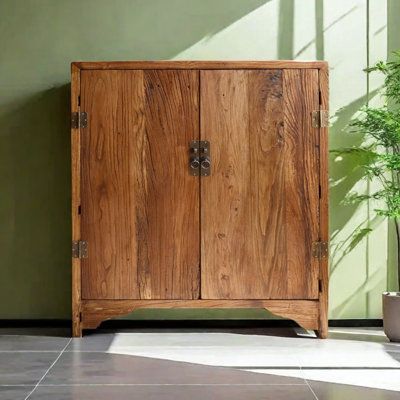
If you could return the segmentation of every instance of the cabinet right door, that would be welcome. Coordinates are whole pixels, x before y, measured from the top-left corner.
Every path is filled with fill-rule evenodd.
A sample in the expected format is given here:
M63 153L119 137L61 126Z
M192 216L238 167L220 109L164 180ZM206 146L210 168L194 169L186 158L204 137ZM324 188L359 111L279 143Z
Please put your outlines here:
M319 109L318 69L279 69L273 70L213 70L201 71L200 88L200 120L201 140L210 141L211 175L201 177L201 298L206 299L318 299L319 260L312 256L312 243L319 240L319 129L312 126L312 112Z

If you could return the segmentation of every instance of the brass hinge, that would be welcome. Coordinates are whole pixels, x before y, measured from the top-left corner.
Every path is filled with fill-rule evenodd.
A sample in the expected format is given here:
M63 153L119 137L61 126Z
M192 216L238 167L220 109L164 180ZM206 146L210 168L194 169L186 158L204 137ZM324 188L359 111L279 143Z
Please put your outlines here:
M72 241L72 257L75 258L87 258L88 254L88 243L85 241L80 241L82 240L78 241Z
M71 117L71 125L72 129L85 128L87 127L87 113L85 112L72 112Z
M329 111L327 110L316 110L312 112L312 126L315 128L328 127L329 125Z
M328 255L328 244L327 242L319 241L317 242L313 242L312 245L312 254L314 258L323 259L321 258L326 258Z

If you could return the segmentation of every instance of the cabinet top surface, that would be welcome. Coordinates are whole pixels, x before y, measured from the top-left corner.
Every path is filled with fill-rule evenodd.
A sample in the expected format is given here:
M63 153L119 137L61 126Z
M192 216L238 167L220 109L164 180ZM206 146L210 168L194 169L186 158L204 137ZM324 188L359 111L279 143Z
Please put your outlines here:
M324 69L328 67L327 61L308 61L276 60L274 61L96 61L84 62L78 61L71 64L71 69L159 69L276 69L305 68Z

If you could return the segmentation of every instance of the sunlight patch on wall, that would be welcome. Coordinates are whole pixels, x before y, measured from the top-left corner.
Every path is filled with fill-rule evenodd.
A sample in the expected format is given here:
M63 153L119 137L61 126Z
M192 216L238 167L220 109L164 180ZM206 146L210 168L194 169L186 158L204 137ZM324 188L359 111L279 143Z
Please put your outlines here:
M377 216L372 203L348 204L344 200L352 192L361 194L370 192L376 189L375 184L370 184L362 177L363 173L358 161L345 156L343 160L338 160L333 157L330 173L333 185L331 191L331 215L332 241L330 293L330 318L381 318L381 294L386 288L386 273L387 223ZM386 57L386 1L370 0L368 13L367 1L359 0L331 2L326 0L324 4L324 30L325 56L331 65L330 78L331 89L330 104L333 117L330 133L330 149L345 147L359 147L365 143L365 139L359 135L346 132L348 123L357 115L359 108L366 104L371 93L383 83L379 77L369 78L363 71L368 65ZM373 229L371 233L366 234L368 229Z
M212 36L207 36L188 48L176 55L173 59L222 60L246 60L275 59L277 54L278 10L278 0L273 0L263 5Z
M377 88L382 85L382 78L376 75L368 77L363 71L366 67L380 59L386 59L386 0L341 0L335 1L323 0L319 2L295 0L291 2L280 0L271 0L217 33L204 38L177 55L174 59L258 59L287 59L312 60L321 57L330 63L330 112L332 116L330 135L330 149L363 145L365 139L358 135L345 132L349 122L357 115L358 111L369 99L372 104L379 104L380 98L374 95ZM346 204L345 200L351 192L366 193L376 189L375 184L369 184L362 176L362 171L357 162L346 157L339 159L332 157L330 168L331 184L331 245L330 318L381 318L381 292L386 290L387 250L387 222L378 217L374 211L375 204ZM368 228L374 229L369 235L364 234Z
M388 261L387 259L388 249L388 221L377 215L375 209L383 206L372 200L369 205L369 217L371 232L368 238L368 277L379 275L380 281L376 286L371 288L367 293L368 306L370 315L380 317L382 312L381 301L381 293L386 289ZM369 0L369 64L372 65L381 60L385 60L387 56L387 12L386 1L378 0ZM374 107L382 105L384 100L380 94L379 90L382 86L384 82L384 78L382 74L374 73L368 74L369 98L369 105ZM374 193L381 188L380 182L375 181L370 183L369 188L370 193Z
M300 2L295 2L294 18L293 51L293 59L304 60L312 60L316 59L316 32L315 28L316 14L315 5L313 1Z

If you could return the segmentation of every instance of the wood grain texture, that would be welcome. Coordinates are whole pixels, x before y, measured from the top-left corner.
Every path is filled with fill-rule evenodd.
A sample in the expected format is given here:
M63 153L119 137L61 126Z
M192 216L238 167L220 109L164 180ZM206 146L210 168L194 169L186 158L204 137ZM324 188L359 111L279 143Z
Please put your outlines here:
M88 258L82 260L82 298L139 298L137 279L137 247L134 241L135 229L135 171L139 164L134 158L135 144L143 137L144 113L143 73L139 71L81 71L82 101L82 109L88 113L88 127L83 130L82 142L82 236L88 243Z
M92 229L96 244L89 240L89 259L72 261L72 300L73 336L80 336L83 328L95 328L104 320L142 308L265 308L278 315L294 320L307 329L315 329L320 338L328 334L328 260L312 260L310 243L315 240L328 241L328 221L327 128L311 128L311 110L328 108L328 70L326 62L295 62L291 61L255 62L138 61L134 62L73 63L71 67L71 111L79 111L78 97L81 87L94 98L86 103L98 114L92 122L93 112L89 111L89 127L71 131L72 161L72 240L86 239L84 229ZM219 114L210 126L224 132L205 132L203 114L201 139L210 139L210 133L230 149L227 157L215 143L211 142L212 174L222 171L220 178L234 184L221 187L226 191L215 196L229 212L226 226L234 226L241 217L252 227L237 224L231 249L240 257L252 260L248 264L232 260L235 271L233 293L237 290L241 298L227 294L227 299L199 299L199 179L187 175L187 146L190 140L199 139L198 68L205 69L200 74L211 74L219 85L202 86L202 100L206 88L215 104L202 103L202 109ZM207 218L214 224L226 210L213 205L203 210L202 229ZM223 261L218 267L233 273L223 257L230 249L220 243L217 254ZM232 287L223 273L217 288L219 298ZM90 174L84 164L87 156L90 161L94 178L89 191L87 184ZM90 196L98 196L99 210L88 209ZM208 239L223 243L224 232L215 229L216 237ZM211 184L212 177L202 178L202 189ZM83 93L80 111L87 111ZM106 182L99 179L106 164ZM87 87L81 75L92 80ZM216 218L210 218L206 210L214 211ZM202 282L209 279L202 269ZM96 256L91 269L85 269ZM242 169L233 169L233 163L238 164ZM93 127L98 137L91 137ZM91 146L84 154L85 143ZM318 292L318 277L322 283ZM232 96L224 99L223 92ZM171 215L164 218L166 209ZM120 166L126 173L120 175ZM240 68L248 71L231 71Z
M71 173L72 181L71 186L72 190L71 195L72 240L80 240L81 236L81 223L79 211L80 201L80 173L81 169L80 162L80 129L71 129ZM80 319L81 305L81 261L77 258L72 258L72 335L79 338L82 334L82 328ZM80 71L75 65L71 65L71 112L79 112L80 79Z
M312 255L312 243L319 240L319 130L312 127L312 110L319 110L319 99L318 70L314 69L307 70L285 70L283 74L284 96L284 130L285 144L284 148L285 170L284 176L285 184L285 206L287 279L288 283L287 294L288 298L297 299L318 299L319 260Z
M83 325L84 329L93 329L98 327L102 321L121 315L127 314L139 308L264 308L281 317L292 319L305 329L315 330L318 326L318 301L298 300L164 300L160 301L152 300L87 300L82 303L83 315Z
M137 69L141 70L146 69L230 69L279 69L294 68L298 69L305 68L325 68L328 64L324 61L301 61L285 60L263 61L168 61L109 61L87 62L73 62L72 64L81 69L123 69L121 70Z
M329 242L329 207L328 156L328 127L319 128L320 162L320 184L321 188L320 209L320 235L322 241ZM320 260L320 271L319 275L321 283L319 298L319 323L318 336L325 339L328 335L328 302L329 280L329 258L327 257ZM319 70L320 109L329 110L329 72L327 67Z
M312 242L319 239L319 200L318 133L312 126L311 112L318 108L318 69L307 70L235 71L201 71L201 138L211 141L213 166L211 176L202 180L201 188L202 210L202 298L246 299L318 299L318 260L312 257Z
M283 125L282 70L261 71L201 71L201 139L211 141L212 172L210 177L202 178L201 189L202 281L202 299L254 299L287 298L286 279L284 205L284 192Z
M89 257L82 261L82 283L83 299L184 298L197 298L199 293L199 231L198 210L199 180L187 174L188 142L198 137L198 71L98 71L82 71L82 109L88 113L88 125L82 138L82 236L88 241Z
M147 185L137 189L143 194L140 202L142 210L138 213L136 238L140 250L138 268L140 299L197 299L200 294L199 210L199 177L190 176L188 172L188 143L199 138L198 71L144 71L145 81L146 105L145 119L146 123L146 137L148 149L146 159L141 163L147 165L145 169Z

